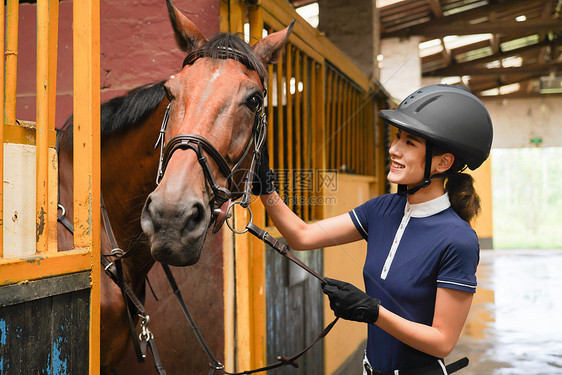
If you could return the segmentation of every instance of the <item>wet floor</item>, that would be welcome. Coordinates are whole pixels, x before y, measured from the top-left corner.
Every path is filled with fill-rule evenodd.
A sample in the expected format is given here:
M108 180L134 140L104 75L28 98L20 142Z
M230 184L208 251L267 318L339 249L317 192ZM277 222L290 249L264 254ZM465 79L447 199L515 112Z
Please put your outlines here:
M465 328L457 346L447 360L451 361L466 356L471 360L468 367L458 372L459 375L533 375L562 374L562 250L486 250L481 252L481 258L478 273L478 288Z

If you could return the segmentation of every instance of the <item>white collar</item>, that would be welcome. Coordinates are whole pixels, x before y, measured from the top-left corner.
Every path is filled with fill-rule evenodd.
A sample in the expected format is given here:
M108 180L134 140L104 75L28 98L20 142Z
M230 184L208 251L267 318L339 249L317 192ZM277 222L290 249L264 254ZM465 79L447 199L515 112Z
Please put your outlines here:
M446 193L439 197L432 200L416 204L410 204L407 200L404 210L405 215L409 213L411 217L418 217L418 218L431 216L440 212L450 207L451 205L449 199L447 191Z

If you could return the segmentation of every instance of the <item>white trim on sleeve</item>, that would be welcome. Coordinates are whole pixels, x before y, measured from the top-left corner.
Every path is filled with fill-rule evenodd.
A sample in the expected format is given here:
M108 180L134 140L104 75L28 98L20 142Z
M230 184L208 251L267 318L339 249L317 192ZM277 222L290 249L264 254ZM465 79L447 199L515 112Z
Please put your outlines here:
M368 237L368 234L365 229L362 225L362 224L357 215L354 209L353 208L352 212L356 220L360 227L360 228L365 236L366 237Z
M470 285L456 282L441 280L437 280L438 283L452 284L453 285L461 286L473 289L476 289L477 286Z

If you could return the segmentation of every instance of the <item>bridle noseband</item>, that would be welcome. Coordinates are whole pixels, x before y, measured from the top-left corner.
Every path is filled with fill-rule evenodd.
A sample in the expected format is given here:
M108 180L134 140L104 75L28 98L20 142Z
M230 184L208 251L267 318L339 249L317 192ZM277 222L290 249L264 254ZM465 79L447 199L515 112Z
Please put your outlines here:
M246 208L250 203L252 178L261 154L261 150L267 135L267 122L265 113L262 105L255 110L255 117L251 137L236 164L231 169L228 163L218 150L205 138L201 135L184 133L172 137L166 145L165 140L165 134L168 122L171 103L169 103L166 109L157 141L154 148L160 147L160 156L156 182L157 186L163 177L167 166L174 152L179 149L184 150L192 149L195 153L204 173L205 179L213 193L210 203L212 215L209 225L215 224L213 231L214 234L223 224L231 205L230 201L241 196L240 204ZM233 197L232 188L233 182L232 177L241 170L241 166L253 145L253 155L250 167L243 175L244 188L241 194ZM219 54L218 58L227 59L234 59L246 65L249 64L242 53L230 48L225 48L223 54ZM227 180L227 187L218 184L208 161L207 154L217 165L220 172ZM192 64L199 58L204 56L200 51L196 51L186 57L184 65Z

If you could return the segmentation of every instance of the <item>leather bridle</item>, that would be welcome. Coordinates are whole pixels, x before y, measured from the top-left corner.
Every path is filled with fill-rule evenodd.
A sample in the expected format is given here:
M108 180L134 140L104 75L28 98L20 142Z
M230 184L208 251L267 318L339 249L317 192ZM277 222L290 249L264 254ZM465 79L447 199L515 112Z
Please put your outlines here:
M191 150L196 153L198 161L202 168L207 183L212 191L213 195L210 201L211 215L209 226L214 223L213 234L218 231L226 219L231 205L230 201L241 196L240 203L245 209L250 203L252 181L255 169L260 158L262 148L267 135L267 122L263 104L256 108L252 134L242 154L232 168L221 154L207 139L200 135L182 133L171 138L169 142L165 144L165 133L169 119L171 103L170 101L166 109L157 141L154 148L160 147L160 156L156 180L157 186L163 177L167 166L174 152L178 150ZM218 184L208 161L207 154L217 165L220 172L227 180L227 187ZM233 176L238 174L241 170L243 175L242 179L244 186L241 194L234 196L232 192ZM245 59L241 52L228 48L228 54L220 55L219 58L234 58L238 60ZM250 167L246 172L242 171L242 165L251 149L253 144L253 154ZM196 51L186 58L184 65L191 64L204 55ZM263 97L266 93L264 88Z

